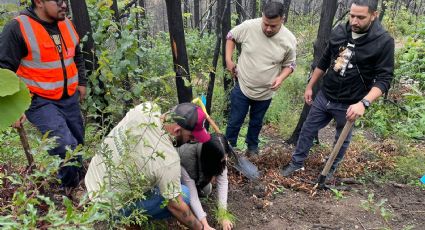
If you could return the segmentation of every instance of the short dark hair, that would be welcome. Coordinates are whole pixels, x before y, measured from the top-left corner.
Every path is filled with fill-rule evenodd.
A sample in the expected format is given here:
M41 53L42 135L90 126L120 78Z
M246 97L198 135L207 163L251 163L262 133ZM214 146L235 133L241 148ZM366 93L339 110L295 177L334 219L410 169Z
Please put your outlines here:
M270 1L266 3L263 8L263 13L266 18L273 19L279 17L283 17L284 9L283 4L279 2L271 1Z
M31 6L35 6L35 0L31 0Z
M370 13L377 11L378 4L378 0L352 0L351 4L349 5L352 6L354 4L360 6L367 6Z
M221 175L224 170L226 166L226 161L223 161L223 159L226 155L226 154L230 152L230 147L227 140L223 134L219 134L213 133L215 134L211 134L211 138L209 141L202 144L201 154L200 159L202 171L205 178L208 178L208 180L215 176Z

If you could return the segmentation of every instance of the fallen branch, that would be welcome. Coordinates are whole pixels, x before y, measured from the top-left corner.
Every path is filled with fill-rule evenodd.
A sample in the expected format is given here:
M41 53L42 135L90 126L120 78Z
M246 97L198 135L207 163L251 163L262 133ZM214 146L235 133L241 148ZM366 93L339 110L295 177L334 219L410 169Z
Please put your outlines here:
M30 148L27 137L26 132L23 126L19 127L17 127L17 130L19 134L22 145L24 149L25 154L28 162L28 171L31 171L33 166L34 166L34 162L33 157L31 153Z
M357 216L356 218L364 230L366 230L365 226L363 224Z

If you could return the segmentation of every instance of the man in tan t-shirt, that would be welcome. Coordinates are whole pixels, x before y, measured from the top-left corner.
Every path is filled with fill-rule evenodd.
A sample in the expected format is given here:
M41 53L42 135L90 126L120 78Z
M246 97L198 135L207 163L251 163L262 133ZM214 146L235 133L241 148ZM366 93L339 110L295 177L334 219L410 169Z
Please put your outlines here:
M143 210L154 219L163 219L173 215L181 222L191 229L203 229L202 225L192 213L188 205L189 201L189 189L180 184L181 169L179 156L175 148L193 139L202 142L208 141L210 136L204 127L205 115L201 108L191 103L183 103L176 106L168 113L161 116L158 106L152 103L142 103L129 111L126 115L106 137L103 142L101 150L92 158L85 179L85 184L90 197L95 200L108 201L106 196L115 198L120 197L119 201L127 202L127 198L132 199L140 193L145 194L146 198L134 200L129 200L130 204L119 202L115 205L124 216L128 216L136 209ZM162 206L165 200L169 200L166 208Z
M258 137L261 129L264 116L271 102L272 97L275 91L279 89L282 83L293 71L295 67L296 53L296 38L283 24L283 5L278 2L268 2L263 9L263 17L245 21L231 30L227 35L226 52L226 62L227 68L232 74L235 80L235 85L230 95L231 103L231 110L226 131L226 136L232 146L236 146L238 135L246 115L249 109L249 124L247 136L245 141L248 147L247 152L250 155L259 153L258 146L259 141ZM234 49L236 43L240 43L242 50L236 66L232 60L232 56Z

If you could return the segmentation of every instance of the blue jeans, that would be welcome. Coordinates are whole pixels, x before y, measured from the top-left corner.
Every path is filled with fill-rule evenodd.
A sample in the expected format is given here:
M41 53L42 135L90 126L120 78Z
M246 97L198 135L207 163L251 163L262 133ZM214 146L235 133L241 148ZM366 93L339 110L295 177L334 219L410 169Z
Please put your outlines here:
M317 95L305 122L301 130L296 148L292 156L292 163L297 166L302 166L313 144L313 140L316 133L327 125L333 118L336 122L336 133L334 142L334 146L339 137L346 122L346 111L350 105L348 104L331 102L327 100L323 93L320 91ZM351 129L338 154L331 168L331 173L337 168L343 157L350 143L352 134L352 129Z
M49 137L57 137L56 142L57 146L49 151L49 155L56 155L64 159L66 155L66 147L68 146L73 150L80 144L84 144L84 130L83 121L80 108L79 99L79 92L77 91L74 95L66 99L54 100L47 99L34 95L30 107L25 113L27 118L43 135L49 131ZM83 176L81 171L81 167L75 166L64 166L59 169L58 176L62 183L62 187L76 187ZM81 155L72 160L82 163Z
M161 207L165 200L160 193L159 188L155 187L151 193L147 195L149 197L145 200L141 200L136 202L132 205L121 210L122 214L125 216L129 216L134 209L141 209L145 211L145 214L149 215L153 219L161 219L170 218L172 215L166 206L162 208ZM190 194L189 189L186 185L181 185L182 189L182 194L184 202L188 205L190 204Z
M248 145L248 149L253 150L258 149L258 145L259 141L258 137L262 127L264 117L267 110L271 102L271 99L262 101L258 101L250 99L243 94L241 90L238 82L236 82L234 87L231 92L230 96L231 104L231 108L230 115L228 121L228 125L226 131L226 137L232 146L236 146L239 133L242 125L249 110L249 123L247 135L245 141Z

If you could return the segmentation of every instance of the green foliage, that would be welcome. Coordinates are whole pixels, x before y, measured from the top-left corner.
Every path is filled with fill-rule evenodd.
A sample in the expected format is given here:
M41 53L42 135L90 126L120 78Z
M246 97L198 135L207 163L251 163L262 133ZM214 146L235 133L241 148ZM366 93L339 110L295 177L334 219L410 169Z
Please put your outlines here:
M100 203L91 203L86 196L82 198L78 204L74 205L71 200L64 196L59 201L50 192L57 182L57 174L59 167L64 166L71 165L69 160L74 156L80 153L81 149L79 148L72 152L68 153L68 157L63 161L56 156L50 156L46 151L54 146L54 139L48 139L46 134L34 150L37 168L35 168L29 173L10 173L8 172L0 174L3 188L14 191L13 197L10 199L5 198L2 202L0 209L2 216L0 219L0 226L4 229L29 229L44 228L65 229L91 229L94 223L104 220L108 217L105 212L101 211L105 206Z
M395 78L393 84L393 88L390 92L389 97L393 103L383 103L382 101L374 105L371 110L367 112L364 121L366 125L371 126L380 134L385 137L390 135L403 138L416 139L425 139L425 95L423 94L425 87L425 23L423 20L419 25L418 30L411 31L411 33L406 40L403 48L397 51L396 56L396 61Z
M3 28L6 23L10 21L19 10L19 7L15 4L6 4L2 3L1 5L0 3L0 30L1 32Z
M423 153L416 150L405 156L396 156L395 167L393 170L387 173L386 177L390 178L401 183L408 183L412 181L418 180L425 172L425 156Z
M9 167L14 168L22 166L23 162L25 162L26 161L24 151L23 153L22 147L20 147L21 144L19 136L15 129L11 128L8 128L0 132L0 140L2 140L0 146L0 164L7 164Z
M306 68L305 66L298 66L294 73L291 75L283 82L281 87L274 96L271 104L269 109L266 114L265 121L270 123L278 127L281 134L286 137L290 136L299 118L299 115L301 112L303 104L303 95L307 77Z
M140 8L132 8L127 19L121 23L118 23L113 20L113 13L109 7L109 2L103 1L88 1L88 7L93 29L93 36L96 46L96 55L98 58L98 67L89 78L89 88L92 97L88 98L85 108L90 115L109 114L109 121L107 121L101 126L106 126L110 123L114 123L120 119L129 106L145 101L161 98L173 92L172 82L174 74L173 75L170 53L170 48L166 49L164 41L166 37L165 34L160 34L153 38L146 37L142 39L145 34L145 27L136 28L136 15L143 10ZM163 103L168 106L174 103L163 99Z
M391 34L397 37L404 36L407 34L412 34L416 32L420 27L422 22L423 27L424 17L423 15L416 16L411 13L404 5L399 8L401 9L393 10L394 1L385 1L385 5L388 6L384 16L383 24Z
M143 101L156 101L164 108L169 108L177 102L175 82L175 74L173 68L169 34L165 32L161 32L151 37L145 27L136 28L136 15L141 12L142 8L132 8L127 18L119 23L113 21L113 13L109 8L109 2L92 0L88 2L89 13L94 31L93 36L96 46L96 54L99 66L89 78L89 92L92 96L88 98L85 109L94 118L101 116L103 122L102 127L106 126L119 120L127 109ZM211 70L211 58L214 36L206 35L201 38L197 31L188 31L186 35L186 42L194 95L206 92L208 74ZM149 24L149 19L143 21L139 17L139 25ZM104 115L108 115L109 120L103 120Z
M29 91L25 84L21 81L19 79L16 74L9 70L5 69L0 69L0 84L3 88L0 94L0 110L2 111L2 115L0 118L0 130L1 130L9 126L19 118L30 105L30 96Z
M331 188L332 193L333 193L336 200L340 200L344 198L343 192L336 189Z
M233 223L235 223L236 219L236 217L226 209L221 207L217 207L213 212L216 220L220 223L224 220L228 220Z
M378 202L375 201L375 198L374 193L369 193L368 195L368 199L366 200L362 200L360 206L361 207L367 211L368 211L374 214L379 213L379 214L386 223L393 217L393 215L392 211L386 208L385 209L385 204L387 201L387 199L382 199Z

